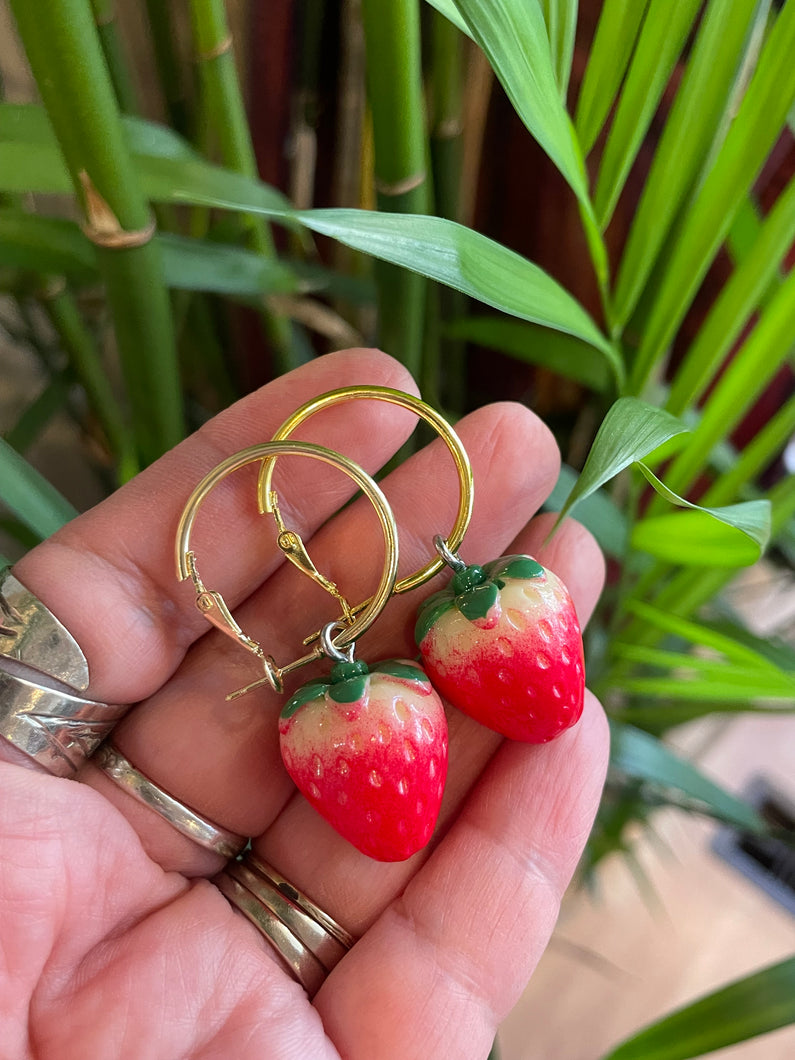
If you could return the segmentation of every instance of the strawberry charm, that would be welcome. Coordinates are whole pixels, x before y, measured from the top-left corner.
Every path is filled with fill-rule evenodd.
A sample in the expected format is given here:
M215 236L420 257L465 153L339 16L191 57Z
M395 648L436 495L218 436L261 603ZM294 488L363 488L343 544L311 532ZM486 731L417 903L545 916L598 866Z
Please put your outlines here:
M504 556L481 567L467 566L438 541L439 551L456 572L447 588L431 596L420 608L415 633L424 666L436 689L454 705L486 726L510 738L531 743L543 743L552 739L578 721L583 708L584 674L582 639L574 607L565 585L554 574L527 556Z
M379 861L403 861L427 844L437 820L446 777L448 753L447 725L443 705L422 669L415 662L390 660L370 667L359 661L338 661L327 679L310 682L298 690L284 706L279 721L281 752L288 773L310 803L339 833L362 852Z

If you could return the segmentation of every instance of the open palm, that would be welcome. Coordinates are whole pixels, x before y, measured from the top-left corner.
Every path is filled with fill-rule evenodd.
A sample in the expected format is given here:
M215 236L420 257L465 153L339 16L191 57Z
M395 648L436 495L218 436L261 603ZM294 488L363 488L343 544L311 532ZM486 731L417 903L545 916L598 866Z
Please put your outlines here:
M276 721L281 698L264 689L229 704L225 693L258 677L253 659L207 625L194 607L192 591L174 577L173 541L177 521L190 489L213 466L236 449L267 440L286 415L310 397L338 386L369 383L416 390L403 369L384 354L359 349L321 358L238 403L94 510L82 516L16 564L15 573L67 625L88 657L92 677L88 695L107 702L139 702L115 731L114 740L128 758L169 793L227 829L253 837L254 849L359 939L311 1002L284 970L277 956L209 881L224 864L121 791L89 761L77 783L41 774L7 744L0 747L0 1057L4 1060L128 1060L221 1060L483 1058L500 1020L515 1002L548 941L562 897L587 837L603 781L607 742L603 714L591 697L579 724L548 746L512 744L450 709L450 769L440 822L430 847L402 864L375 863L341 840L294 789L280 762ZM461 552L469 563L508 552L532 552L567 582L583 623L594 606L604 576L601 556L586 531L571 522L546 546L549 518L532 516L555 482L559 460L552 437L538 419L518 405L504 403L474 412L457 426L472 459L476 485L475 513ZM206 584L221 589L242 624L277 660L295 657L301 638L334 615L334 601L284 563L269 522L255 512L255 469L249 467L216 491L203 507L193 540ZM343 507L352 490L349 480L315 461L285 457L276 466L282 514L307 542L315 564L353 599L371 593L382 567L381 536L367 501ZM401 572L418 567L429 557L432 536L450 529L457 500L456 479L443 444L435 442L392 473L383 483L400 528ZM340 450L373 472L395 452L414 424L411 414L380 402L332 408L302 428L301 437ZM358 647L362 659L413 655L412 620L418 598L395 598Z

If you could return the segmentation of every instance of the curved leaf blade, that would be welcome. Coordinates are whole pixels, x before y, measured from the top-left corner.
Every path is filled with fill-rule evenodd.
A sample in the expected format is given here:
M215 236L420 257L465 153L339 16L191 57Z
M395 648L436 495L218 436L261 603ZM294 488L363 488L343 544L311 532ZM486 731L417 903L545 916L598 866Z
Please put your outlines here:
M731 226L733 219L784 126L795 97L795 4L787 3L780 10L760 54L756 69L720 151L682 223L651 308L630 381L632 392L639 392L676 331L707 270Z
M615 402L608 411L598 431L582 471L559 516L553 531L573 509L575 505L594 492L620 472L651 453L668 440L688 430L683 423L665 411L632 397L624 397Z
M602 1060L688 1060L775 1030L795 1022L795 956L741 979L674 1012L620 1045Z
M633 546L660 559L678 564L721 567L744 566L757 561L769 542L771 531L771 503L767 500L757 500L721 507L701 507L674 493L643 462L638 462L639 469L658 494L671 503L690 510L648 517L635 524L631 538Z
M576 299L539 267L520 255L474 231L449 220L419 215L395 215L376 212L344 209L319 209L292 212L289 216L317 233L327 235L347 245L445 284L508 314L575 336L602 351L618 376L623 375L623 364L617 352ZM215 201L215 205L235 205Z
M0 437L0 501L41 539L48 537L79 513L49 482L4 440Z
M576 107L575 126L583 152L587 154L595 143L613 106L617 92L626 72L648 4L648 0L604 0Z
M607 227L630 170L656 110L677 59L685 43L703 0L680 0L673 4L668 0L650 0L649 5L600 163L594 199L594 208L599 225L603 230Z
M622 327L631 316L670 228L686 196L691 190L718 131L742 62L758 0L713 0L707 7L683 78L664 128L623 252L616 282L613 309L614 322Z
M611 745L610 758L611 766L627 776L679 791L705 804L712 812L744 829L758 831L764 828L763 822L755 810L706 776L694 765L678 755L654 736L629 725L610 721Z

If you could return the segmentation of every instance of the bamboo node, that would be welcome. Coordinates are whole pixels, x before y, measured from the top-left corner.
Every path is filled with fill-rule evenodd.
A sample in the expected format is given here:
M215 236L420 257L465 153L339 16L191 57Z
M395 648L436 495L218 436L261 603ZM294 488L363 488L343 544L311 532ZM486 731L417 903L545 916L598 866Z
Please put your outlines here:
M442 140L453 139L459 136L463 133L463 124L459 118L448 118L438 123L434 129L432 134L434 138Z
M37 296L43 301L53 301L66 292L67 288L67 283L65 277L51 277L40 289Z
M195 60L197 63L210 61L223 55L232 50L233 44L233 38L231 33L212 48L207 51L196 53Z
M375 183L376 190L379 194L394 197L402 195L407 193L422 185L426 178L426 173L424 170L396 182L385 182L376 178Z
M86 221L82 226L82 231L91 242L98 246L113 249L131 249L145 245L151 240L156 230L156 225L154 217L142 228L135 230L125 230L108 204L96 189L87 172L83 170L78 174L85 198Z

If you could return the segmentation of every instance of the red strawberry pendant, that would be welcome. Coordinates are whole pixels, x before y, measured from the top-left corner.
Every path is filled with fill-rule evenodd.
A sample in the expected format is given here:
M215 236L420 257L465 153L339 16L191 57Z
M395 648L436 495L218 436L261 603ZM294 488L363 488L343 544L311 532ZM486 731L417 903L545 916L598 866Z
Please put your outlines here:
M573 603L564 584L551 572L527 556L505 556L480 567L460 565L448 588L431 596L420 608L415 634L425 668L437 690L455 706L488 727L512 739L534 743L547 742L575 723L581 715L584 695L584 667L581 634Z
M369 668L360 661L336 663L329 679L310 682L298 690L283 708L279 722L281 752L286 769L300 791L336 831L363 853L379 861L403 861L427 844L437 820L447 772L448 748L447 723L442 703L422 669L414 662L389 660Z

